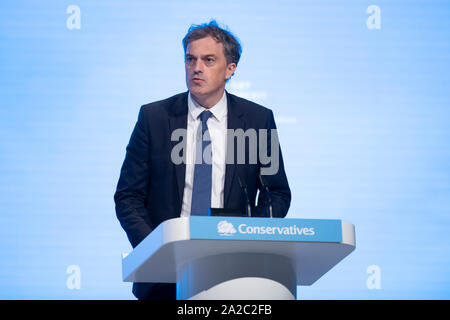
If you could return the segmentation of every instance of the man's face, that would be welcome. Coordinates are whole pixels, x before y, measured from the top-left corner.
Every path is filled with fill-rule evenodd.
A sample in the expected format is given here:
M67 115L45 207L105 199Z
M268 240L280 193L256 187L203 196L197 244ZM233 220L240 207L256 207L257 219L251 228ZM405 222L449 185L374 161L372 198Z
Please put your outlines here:
M186 75L186 81L188 88L192 95L198 99L204 100L208 99L221 98L225 85L227 79L231 77L235 70L237 64L233 63L227 64L223 49L223 45L211 37L207 37L192 41L188 45L186 49L185 61Z

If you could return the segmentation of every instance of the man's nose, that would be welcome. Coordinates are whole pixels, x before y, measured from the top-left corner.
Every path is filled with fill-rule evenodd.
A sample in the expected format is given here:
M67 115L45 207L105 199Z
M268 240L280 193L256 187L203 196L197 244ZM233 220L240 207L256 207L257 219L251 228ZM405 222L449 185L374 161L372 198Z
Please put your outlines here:
M202 59L197 59L194 63L193 67L193 71L194 73L198 73L203 72L203 64L201 60Z

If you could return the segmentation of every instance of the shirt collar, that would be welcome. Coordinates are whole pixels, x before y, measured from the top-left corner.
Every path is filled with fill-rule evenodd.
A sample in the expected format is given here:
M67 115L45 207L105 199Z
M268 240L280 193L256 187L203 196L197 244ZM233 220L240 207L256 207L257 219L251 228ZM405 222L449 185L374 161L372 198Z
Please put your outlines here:
M188 106L189 112L192 118L192 119L197 120L199 116L203 111L208 110L210 111L215 118L219 121L221 121L227 113L227 98L225 90L224 91L222 98L218 101L216 105L215 105L209 109L207 109L202 106L195 101L191 95L190 91L188 97Z

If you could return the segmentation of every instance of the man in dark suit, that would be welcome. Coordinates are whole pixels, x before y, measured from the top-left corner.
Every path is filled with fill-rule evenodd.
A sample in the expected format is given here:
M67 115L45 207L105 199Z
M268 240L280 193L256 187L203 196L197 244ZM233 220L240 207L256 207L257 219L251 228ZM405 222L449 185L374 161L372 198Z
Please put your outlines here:
M270 201L273 217L285 217L289 208L291 195L278 142L274 137L276 127L272 111L264 107L226 92L225 85L234 73L240 57L241 47L235 37L212 21L206 24L191 27L184 39L186 80L188 91L163 100L142 106L127 148L116 191L114 196L117 216L134 249L147 235L163 221L182 216L206 214L208 207L236 209L246 215L247 197L240 184L246 184L252 216L266 217ZM139 299L176 299L176 284L148 283L133 283L133 293ZM270 192L270 197L260 181L259 174L263 173ZM210 161L203 159L209 149ZM254 206L258 191L258 205Z

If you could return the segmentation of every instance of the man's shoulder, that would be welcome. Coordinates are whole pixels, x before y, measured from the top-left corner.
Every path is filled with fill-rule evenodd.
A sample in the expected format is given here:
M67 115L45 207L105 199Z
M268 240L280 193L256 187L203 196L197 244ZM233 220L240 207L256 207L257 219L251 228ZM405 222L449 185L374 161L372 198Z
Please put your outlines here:
M231 100L230 102L238 108L240 112L250 115L264 114L265 115L272 113L271 109L254 102L227 92L227 98Z
M183 113L187 111L187 105L188 91L179 93L168 98L152 102L142 105L142 111L147 113L170 113L168 114L177 113ZM235 106L238 112L247 115L254 116L263 115L267 116L267 115L272 113L271 109L268 108L257 103L227 92L227 98L232 106Z
M185 105L187 108L187 100L188 92L182 92L165 99L159 100L142 105L141 109L144 112L152 112L150 113L157 112L155 113L162 112L170 112L175 111L177 105L181 108Z

